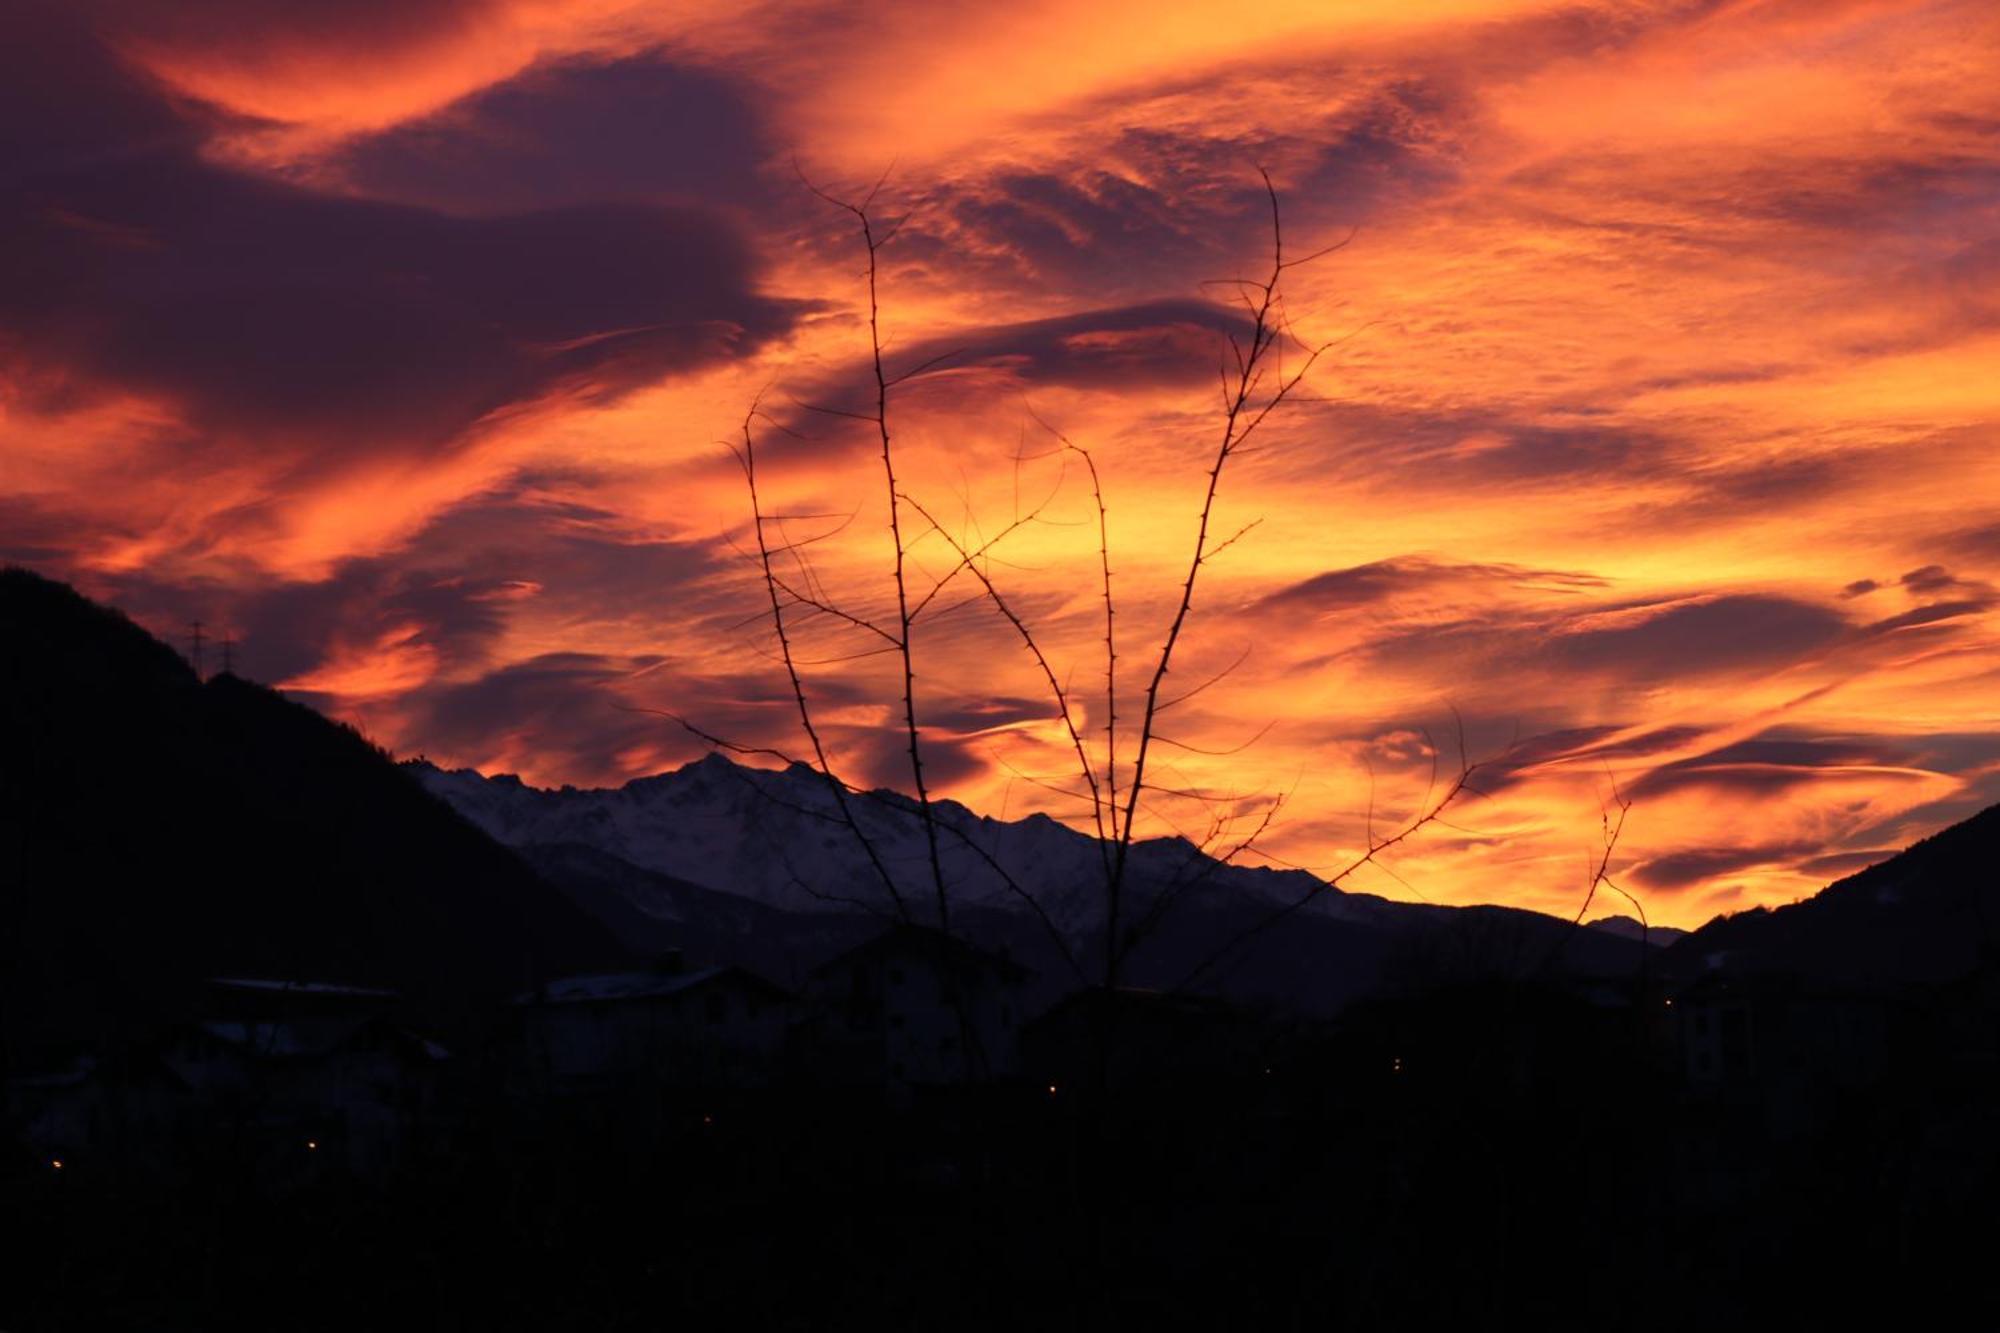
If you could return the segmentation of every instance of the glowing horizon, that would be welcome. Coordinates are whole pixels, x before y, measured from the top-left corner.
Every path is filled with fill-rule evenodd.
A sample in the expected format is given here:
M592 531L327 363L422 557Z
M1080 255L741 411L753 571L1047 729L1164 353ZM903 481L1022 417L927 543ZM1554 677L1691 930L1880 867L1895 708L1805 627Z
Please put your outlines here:
M1297 344L1333 344L1302 395L1224 478L1220 531L1258 525L1204 571L1175 680L1219 680L1172 714L1170 781L1220 798L1154 808L1145 832L1285 801L1264 850L1279 863L1337 867L1455 766L1460 727L1483 793L1348 885L1389 896L1577 910L1609 802L1633 801L1612 872L1659 924L1798 897L2000 798L2000 83L2000 13L1978 0L1448 0L1272 6L1223 22L1212 5L843 6L771 0L726 17L622 0L362 0L272 9L243 0L26 6L0 61L0 229L0 556L71 580L171 637L192 617L233 629L243 670L358 725L391 750L546 784L611 785L695 758L701 743L642 709L670 709L746 745L804 752L751 562L748 499L728 445L760 392L779 421L759 435L768 508L817 515L816 571L858 611L880 608L888 553L879 461L848 422L801 409L866 387L858 238L798 177L855 192L884 174L883 323L893 366L957 353L902 388L892 409L907 487L961 536L987 535L1039 505L992 574L1038 627L1088 729L1102 726L1096 519L1088 485L1042 424L1088 447L1103 473L1128 700L1172 610L1215 437L1232 278L1269 260L1261 167L1277 182L1293 252L1346 246L1287 277ZM967 604L918 627L920 702L939 792L992 815L1088 816L1044 784L1073 771L1035 667L991 609ZM806 627L814 693L844 776L902 788L894 681L825 624ZM935 536L915 558L950 567Z

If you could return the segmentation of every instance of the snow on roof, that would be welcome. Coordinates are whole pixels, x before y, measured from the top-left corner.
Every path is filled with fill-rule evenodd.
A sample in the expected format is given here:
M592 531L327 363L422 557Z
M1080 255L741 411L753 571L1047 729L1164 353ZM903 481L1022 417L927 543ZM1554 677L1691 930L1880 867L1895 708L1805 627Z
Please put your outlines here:
M211 1021L198 1024L199 1029L215 1039L262 1057L283 1057L318 1054L333 1044L339 1034L330 1034L321 1027L308 1031L295 1024L280 1022L244 1022Z
M256 1058L284 1058L300 1056L323 1056L341 1049L362 1033L385 1032L403 1042L423 1058L434 1062L450 1059L449 1049L407 1028L387 1026L376 1020L320 1020L302 1021L204 1021L195 1026L210 1037L240 1049Z
M250 978L212 978L209 984L229 989L327 996L341 996L355 998L392 999L398 995L394 991L331 983L276 979Z
M427 1058L434 1061L443 1061L450 1058L450 1051L438 1043L406 1029L399 1029L405 1037L414 1042L421 1053Z
M781 988L742 968L731 966L709 966L678 971L655 970L568 977L553 981L517 997L517 1004L553 1004L659 998L686 992L726 975L733 974L748 985L776 994L785 994Z
M6 1086L13 1089L43 1089L75 1086L87 1081L99 1063L93 1055L81 1055L73 1058L60 1068L7 1078Z
M541 988L520 997L520 1003L568 1003L609 1000L666 997L689 990L723 974L728 968L713 966L673 972L655 970L567 977L550 982Z

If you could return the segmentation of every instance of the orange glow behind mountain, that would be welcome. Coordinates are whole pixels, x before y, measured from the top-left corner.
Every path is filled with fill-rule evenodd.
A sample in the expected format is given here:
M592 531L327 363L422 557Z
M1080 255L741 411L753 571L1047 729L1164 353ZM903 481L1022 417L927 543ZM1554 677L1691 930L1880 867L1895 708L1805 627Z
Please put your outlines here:
M442 0L297 6L32 4L0 65L0 165L15 182L0 218L0 555L74 580L171 635L192 618L234 631L242 669L354 721L391 749L549 783L615 783L696 757L701 744L649 710L670 710L746 745L805 753L757 578L748 497L730 446L758 395L763 497L831 597L869 617L891 609L884 478L871 429L802 405L859 406L870 392L863 253L851 220L804 188L880 193L882 326L892 371L943 355L890 403L903 485L961 542L1034 516L994 551L991 578L1038 629L1090 735L1106 725L1096 511L1087 476L1048 428L1089 449L1104 478L1127 725L1177 598L1222 417L1217 371L1241 310L1227 281L1269 266L1262 167L1278 187L1291 253L1341 248L1286 275L1284 363L1329 344L1302 390L1223 476L1217 529L1247 532L1201 571L1145 830L1238 838L1283 800L1258 854L1323 871L1344 864L1473 759L1469 797L1348 887L1575 912L1620 801L1632 804L1611 874L1661 924L1795 898L2000 796L2000 11L1984 0L1414 0L1325 4L744 5L739 11L606 0ZM938 789L994 816L1042 810L1080 824L1069 744L1032 659L963 575L915 628L920 713ZM896 663L847 625L801 622L800 652L839 766L853 780L902 786ZM951 544L907 513L919 579L953 569Z

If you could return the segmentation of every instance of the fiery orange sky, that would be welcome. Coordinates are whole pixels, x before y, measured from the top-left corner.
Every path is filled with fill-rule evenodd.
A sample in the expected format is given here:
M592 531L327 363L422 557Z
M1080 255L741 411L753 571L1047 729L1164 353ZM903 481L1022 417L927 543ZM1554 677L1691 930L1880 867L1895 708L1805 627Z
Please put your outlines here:
M858 238L797 176L853 191L889 170L875 211L902 224L880 274L891 368L954 351L893 404L908 489L963 539L1040 508L991 568L1077 686L1080 721L1103 725L1093 502L1037 418L1091 449L1104 476L1129 699L1171 611L1220 421L1215 369L1238 317L1221 285L1267 259L1260 166L1281 190L1291 245L1349 245L1291 277L1286 306L1300 344L1338 343L1223 486L1220 527L1258 526L1205 571L1176 680L1222 679L1170 713L1161 782L1223 799L1156 801L1148 828L1196 833L1285 798L1266 848L1286 863L1332 868L1421 799L1436 749L1451 769L1461 720L1480 792L1351 888L1574 911L1614 799L1633 803L1613 874L1662 923L1791 898L2000 797L2000 11L1988 0L1353 0L1340 4L672 5L595 0L10 1L0 25L0 556L70 579L176 637L191 618L231 630L240 669L355 723L392 750L550 783L611 784L693 758L700 747L644 708L668 708L747 744L803 750L753 574L747 497L726 444L757 393L798 436L765 432L766 498L813 547L816 578L860 611L884 607L889 551L878 459L853 424L796 408L861 392L867 351ZM989 813L1064 815L1065 740L1007 624L952 597L916 629L924 734L943 790ZM802 644L838 762L853 778L902 785L889 664L822 624ZM912 556L933 572L952 563L935 533Z

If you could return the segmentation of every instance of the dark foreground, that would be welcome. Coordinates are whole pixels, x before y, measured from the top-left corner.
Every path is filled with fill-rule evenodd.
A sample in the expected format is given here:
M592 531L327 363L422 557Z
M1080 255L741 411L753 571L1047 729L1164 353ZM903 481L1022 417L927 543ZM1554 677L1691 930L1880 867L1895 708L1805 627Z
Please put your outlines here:
M321 1152L223 1125L142 1166L11 1160L5 1185L8 1269L0 1327L197 1329L1106 1328L1429 1328L1445 1325L1659 1329L1912 1323L1951 1308L1953 1327L1990 1326L2000 1307L1987 1268L1996 1209L1994 1083L1978 1062L1902 1067L1862 1088L1819 1087L1803 1104L1762 1084L1690 1091L1643 1047L1534 1029L1529 1057L1518 1039L1494 1042L1467 1013L1467 1040L1389 1054L1405 1031L1351 1038L1249 1078L1159 1082L1093 1094L1039 1085L920 1093L895 1106L876 1093L797 1088L722 1095L668 1090L530 1104L497 1097L405 1149L396 1167L363 1175L329 1168Z
M590 1089L538 1084L525 1032L561 1017L522 988L635 962L610 926L457 816L361 737L258 685L199 674L125 618L24 570L0 571L0 1332L64 1329L1230 1328L1726 1328L2000 1326L1988 1265L2000 1144L2000 806L1791 907L1723 919L1612 976L1472 956L1508 940L1486 913L1463 913L1463 972L1421 953L1387 971L1402 997L1360 1003L1329 1027L1203 997L1117 997L1036 1013L1002 985L1014 965L962 966L965 941L917 951L948 980L933 1008L1025 1019L1009 1080L980 1087L891 1092L883 1006L827 976L791 997L738 977L706 997L746 1022L663 1022L670 1057L580 1067ZM762 919L661 945L749 965L722 945L763 940ZM682 1008L665 986L604 1010L605 1034ZM330 982L352 983L364 1009L338 1021L261 1005L347 1005ZM1300 968L1348 979L1301 935L1286 955Z

